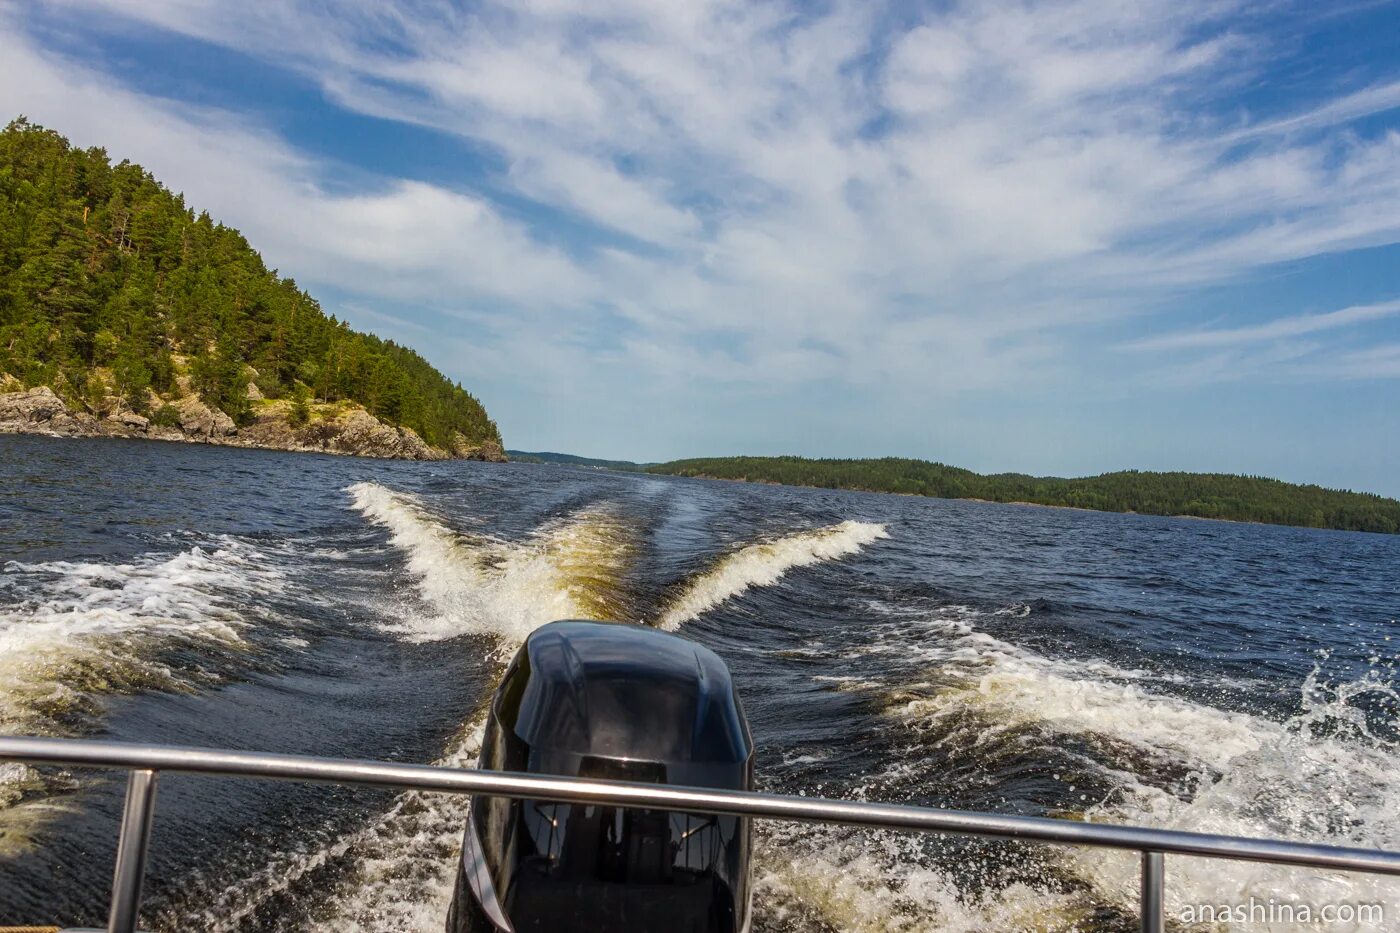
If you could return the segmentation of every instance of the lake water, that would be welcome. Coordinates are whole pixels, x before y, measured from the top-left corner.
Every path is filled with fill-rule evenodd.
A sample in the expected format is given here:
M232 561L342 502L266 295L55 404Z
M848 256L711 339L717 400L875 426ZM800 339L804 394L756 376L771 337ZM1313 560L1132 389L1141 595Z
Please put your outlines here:
M559 617L613 618L669 627L716 650L731 666L754 729L759 784L769 790L1400 848L1400 709L1393 683L1400 654L1400 537L654 477L527 464L405 463L143 442L0 437L0 730L421 762L473 762L485 703L511 650L532 628ZM167 776L162 782L143 923L158 930L441 930L466 807L460 802L380 792ZM1131 855L838 829L759 826L755 930L1135 930L1137 860ZM123 781L108 775L0 766L0 922L103 923ZM1168 907L1225 901L1380 902L1400 917L1400 884L1371 877L1169 858Z

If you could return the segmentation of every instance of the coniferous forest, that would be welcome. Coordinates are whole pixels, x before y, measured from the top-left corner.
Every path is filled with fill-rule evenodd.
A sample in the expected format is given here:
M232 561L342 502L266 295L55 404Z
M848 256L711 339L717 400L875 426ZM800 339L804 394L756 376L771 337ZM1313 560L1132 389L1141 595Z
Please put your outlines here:
M134 411L150 415L151 390L162 395L174 391L178 375L206 402L242 424L256 399L291 399L296 413L309 401L357 403L386 422L411 428L430 444L449 448L459 432L468 443L500 442L498 429L476 398L441 374L412 349L352 329L328 314L296 282L269 269L239 232L193 210L139 166L126 161L113 165L105 150L73 148L64 137L20 117L0 134L0 383L8 376L28 387L48 386L79 407L115 395Z
M1179 472L1124 471L1083 478L1036 477L1022 474L985 475L939 463L903 458L857 459L813 459L789 457L730 457L681 460L649 467L649 472L782 484L1071 507L1103 511L1200 517L1265 523L1400 534L1400 501L1375 495L1293 484L1263 477Z

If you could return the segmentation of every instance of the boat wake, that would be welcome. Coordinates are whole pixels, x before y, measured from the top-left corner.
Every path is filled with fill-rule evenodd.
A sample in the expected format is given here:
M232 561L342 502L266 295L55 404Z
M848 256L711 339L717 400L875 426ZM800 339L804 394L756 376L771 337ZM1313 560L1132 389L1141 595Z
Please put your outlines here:
M794 533L773 539L749 544L721 558L709 569L686 580L678 593L654 623L662 629L673 630L752 588L777 584L789 570L853 555L877 540L888 537L885 527L880 524L848 520L828 527Z
M631 612L623 582L632 557L631 528L604 507L588 508L544 525L519 542L457 532L415 497L374 483L358 483L347 490L357 511L389 532L391 545L402 554L415 591L408 605L386 629L412 642L438 641L470 634L495 638L494 652L502 658L538 626L560 618L623 619ZM280 924L290 916L298 919L276 929L414 931L441 927L451 896L457 857L470 803L466 797L405 792L367 824L311 851L278 854L254 874L211 896L198 919L212 930L239 930L254 922ZM475 767L485 721L483 711L462 727L435 765ZM309 915L296 908L309 892L314 892Z
M451 899L458 856L470 805L470 797L411 791L400 794L384 812L361 827L309 852L276 853L252 875L204 898L195 918L200 928L216 933L249 929L341 932L353 930L410 933L441 928ZM484 734L485 710L470 718L449 744L448 751L432 764L447 767L475 767ZM169 918L171 927L184 926L188 915Z
M413 496L373 483L360 483L348 488L355 507L370 520L388 529L392 545L407 555L407 569L415 580L420 598L432 611L395 624L395 630L414 640L435 640L469 633L497 635L516 645L541 624L564 618L634 620L637 615L624 581L634 554L634 529L603 507L591 507L540 527L525 541L512 542L454 531ZM790 570L850 556L888 535L883 524L847 521L827 527L801 531L743 546L681 583L677 594L654 619L657 627L673 630L749 590L777 584Z
M971 881L966 870L959 877L933 863L924 839L907 833L761 824L755 861L755 928L771 931L853 931L857 933L978 933L989 930L1024 931L1077 931L1090 912L1081 898L1053 883L1007 883L987 869L977 869Z
M1225 710L1160 690L1170 679L1151 672L1121 668L1104 661L1049 658L991 636L974 627L988 613L969 606L944 606L931 611L876 605L891 621L862 652L879 658L880 673L830 678L838 688L871 694L903 732L898 760L853 789L856 796L944 800L964 774L984 776L991 769L1055 785L1054 798L1078 800L1078 809L1058 815L1107 822L1372 848L1400 846L1400 744L1369 727L1364 707L1400 701L1393 687L1376 674L1329 688L1315 670L1303 685L1302 712L1283 723L1258 714ZM779 848L801 870L772 872L767 883L776 897L799 898L840 929L912 929L908 918L922 916L939 929L1017 928L1073 929L1073 918L1106 908L1131 916L1137 908L1139 867L1132 853L1042 847L1032 857L1047 859L1044 868L1012 883L1014 898L990 884L975 884L977 899L948 890L947 863L909 837L824 830L795 834ZM1400 901L1400 882L1380 877L1184 858L1169 860L1167 908L1175 916L1188 903L1347 903ZM984 911L1033 909L1039 918L1034 924L991 919ZM1027 775L1018 763L1030 760L1049 773ZM852 910L872 919L848 928L845 917ZM1199 694L1201 685L1181 684L1179 693Z
M360 483L348 488L355 507L372 521L388 529L392 545L404 553L425 612L414 610L390 629L415 641L432 641L468 634L495 635L514 645L542 624L562 618L627 619L630 612L622 582L632 556L631 533L624 521L602 508L586 509L564 519L548 523L522 542L510 542L453 531L413 496L372 483Z
M103 696L148 691L186 691L217 682L252 651L247 630L270 615L257 605L276 593L285 580L282 573L256 549L234 538L224 538L174 554L152 554L127 563L6 563L3 587L12 598L0 613L0 733L57 736L78 734L92 727L101 715ZM44 787L32 768L0 764L0 808Z
M1395 690L1395 543L1388 539L1055 512L1005 514L977 504L696 484L607 473L440 465L412 469L342 459L237 457L188 476L182 447L168 468L152 463L152 494L88 456L69 458L36 525L27 506L0 517L18 536L0 568L0 732L228 743L471 766L479 754L484 704L502 663L536 627L559 618L612 619L695 633L730 658L760 743L760 786L774 792L1029 814L1387 849L1400 849L1400 691ZM354 788L321 791L252 782L179 781L163 791L158 825L183 826L155 862L144 918L154 929L408 931L442 929L469 803L465 798ZM1135 854L863 829L757 823L754 933L1000 930L1121 931L1136 927L1138 866ZM48 913L79 926L101 910L107 869L73 853L109 851L121 794L114 777L0 766L0 915ZM1167 908L1248 901L1400 904L1400 884L1370 876L1168 857ZM1309 649L1334 650L1309 677Z
M1303 683L1302 712L1281 724L1255 715L1233 723L1238 735L1231 752L1221 753L1202 743L1180 755L1189 776L1176 785L1164 787L1125 774L1113 794L1085 809L1085 819L1220 834L1280 838L1366 848L1400 848L1400 744L1372 733L1360 705L1381 696L1396 708L1396 690L1374 674L1332 687L1321 683L1316 669ZM1252 896L1259 902L1352 903L1400 904L1400 880L1388 877L1176 858L1168 888L1168 909L1178 911L1187 903L1247 903ZM1125 905L1136 900L1136 868L1123 859L1087 851L1073 853L1072 865L1104 895ZM1143 697L1137 704L1142 715L1151 716L1160 701ZM1201 721L1210 722L1219 713L1208 707L1199 707ZM1175 739L1176 749L1190 747L1188 734Z
M391 545L404 553L419 604L430 611L392 623L391 630L412 641L432 641L467 634L495 635L502 656L540 625L560 618L627 619L636 617L624 580L633 556L633 530L604 507L591 507L545 525L520 542L509 542L455 531L414 497L370 482L348 488L356 509L389 532ZM415 931L440 927L450 901L459 847L469 808L469 798L407 792L371 823L312 853L280 855L265 869L214 897L202 920L216 930L239 929L272 902L301 887L319 891L319 905L296 928L320 930ZM789 569L853 554L886 534L882 526L849 522L757 543L734 552L684 585L682 595L658 620L671 629L750 589L777 583ZM484 713L473 718L452 741L438 764L474 767L484 727Z

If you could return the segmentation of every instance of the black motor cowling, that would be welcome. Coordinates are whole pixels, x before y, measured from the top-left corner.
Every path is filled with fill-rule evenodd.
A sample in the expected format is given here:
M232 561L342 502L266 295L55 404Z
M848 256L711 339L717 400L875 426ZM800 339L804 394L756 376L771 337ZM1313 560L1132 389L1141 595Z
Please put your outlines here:
M751 827L747 818L481 797L473 799L448 926L449 933L505 933L542 930L647 933L739 933L749 926ZM483 769L746 790L753 786L753 746L747 722L726 666L712 651L678 636L636 625L567 621L538 628L518 651L495 694L486 727L479 767Z

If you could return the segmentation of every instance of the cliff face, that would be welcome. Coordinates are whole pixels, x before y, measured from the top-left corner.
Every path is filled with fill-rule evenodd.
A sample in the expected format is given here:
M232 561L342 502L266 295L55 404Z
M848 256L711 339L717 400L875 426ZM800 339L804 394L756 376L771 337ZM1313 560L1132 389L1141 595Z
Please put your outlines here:
M507 459L500 445L490 440L474 446L458 433L450 450L426 444L413 429L389 425L355 404L308 405L301 425L293 403L255 401L251 419L240 428L226 413L208 406L193 394L173 401L153 398L150 408L158 413L151 419L115 403L94 412L76 410L46 386L19 391L0 392L0 433L27 433L80 437L123 437L412 460L466 459L501 462Z

